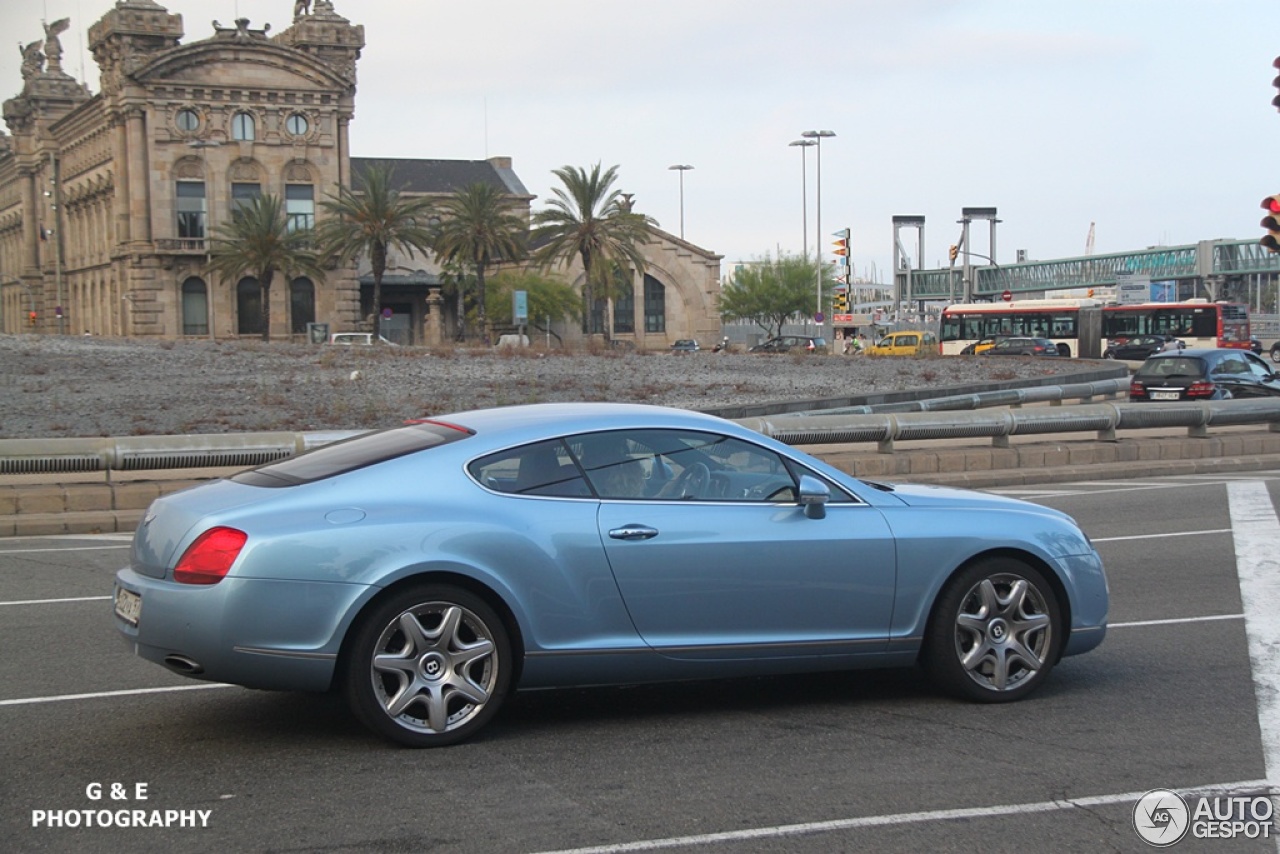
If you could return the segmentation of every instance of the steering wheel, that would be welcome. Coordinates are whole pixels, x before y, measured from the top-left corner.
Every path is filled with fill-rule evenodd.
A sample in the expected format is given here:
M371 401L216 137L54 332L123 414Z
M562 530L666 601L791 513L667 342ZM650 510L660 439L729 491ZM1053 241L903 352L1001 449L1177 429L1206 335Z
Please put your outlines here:
M701 462L695 462L685 468L671 485L670 494L678 499L703 497L711 481L711 476L709 468Z

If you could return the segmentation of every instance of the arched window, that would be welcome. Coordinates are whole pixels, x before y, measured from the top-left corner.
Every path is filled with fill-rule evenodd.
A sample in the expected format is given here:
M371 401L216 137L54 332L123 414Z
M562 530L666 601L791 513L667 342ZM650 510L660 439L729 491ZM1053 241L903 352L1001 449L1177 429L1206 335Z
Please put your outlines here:
M301 335L307 333L307 324L315 322L315 288L310 279L303 277L292 280L290 291L291 321L291 333Z
M665 288L660 282L646 273L644 279L644 293L645 331L649 333L662 333L666 331L665 316Z
M200 336L208 335L209 330L208 317L208 301L206 283L198 277L190 277L183 282L181 289L182 321L183 335Z
M263 320L260 285L257 279L252 277L246 277L240 281L237 287L237 330L239 335L261 335L263 328Z
M254 117L251 113L245 112L237 112L232 119L232 136L234 140L245 141L253 141L256 137L256 125Z

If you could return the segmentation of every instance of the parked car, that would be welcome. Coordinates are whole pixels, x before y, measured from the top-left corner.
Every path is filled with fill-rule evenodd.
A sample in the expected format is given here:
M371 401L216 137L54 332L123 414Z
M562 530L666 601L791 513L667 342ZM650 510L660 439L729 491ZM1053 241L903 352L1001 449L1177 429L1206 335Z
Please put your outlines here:
M697 341L692 339L677 339L671 346L671 350L675 352L695 352L701 350Z
M358 346L371 346L376 342L373 333L354 332L331 333L328 343L335 345ZM393 346L399 346L384 337L377 336L376 343Z
M937 336L932 332L916 330L904 330L888 333L875 343L866 349L866 355L889 356L905 356L936 355L939 351Z
M1139 335L1126 338L1114 339L1108 342L1107 347L1103 354L1103 358L1131 361L1143 361L1152 354L1166 350L1181 349L1182 343L1171 336L1151 335Z
M974 355L981 354L992 348L997 343L1005 336L996 336L981 339L967 346L960 351L960 355Z
M1211 349L1205 348L1157 353L1148 358L1131 378L1129 396L1131 401L1164 401L1222 399L1280 395L1280 379L1261 358L1248 351L1237 349Z
M783 353L802 350L811 353L827 352L827 343L824 337L816 337L789 335L784 335L771 338L750 348L748 352L757 353Z
M1008 337L997 342L981 355L988 356L1026 355L1035 356L1059 356L1059 351L1056 343L1050 339L1030 337Z
M590 403L516 406L453 414L365 434L157 499L147 510L114 588L114 625L135 655L190 678L273 690L340 691L366 726L403 746L426 747L457 743L484 727L514 689L806 672L920 663L940 688L973 701L1019 700L1041 686L1060 657L1089 651L1104 640L1109 595L1100 556L1075 522L1064 512L1010 498L942 487L868 483L729 420L665 407Z

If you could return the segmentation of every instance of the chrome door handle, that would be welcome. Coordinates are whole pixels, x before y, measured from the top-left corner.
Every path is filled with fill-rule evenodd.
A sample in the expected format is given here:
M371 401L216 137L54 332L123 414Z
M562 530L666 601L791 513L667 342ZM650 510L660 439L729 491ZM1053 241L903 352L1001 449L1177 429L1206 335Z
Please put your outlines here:
M609 530L608 533L609 538L624 540L645 540L658 536L658 530L647 526L631 524Z

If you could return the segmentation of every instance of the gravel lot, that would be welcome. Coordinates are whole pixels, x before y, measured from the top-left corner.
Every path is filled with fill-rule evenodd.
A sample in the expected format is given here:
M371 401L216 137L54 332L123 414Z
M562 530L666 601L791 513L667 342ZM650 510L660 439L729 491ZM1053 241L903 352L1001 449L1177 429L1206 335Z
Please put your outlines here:
M904 389L949 387L978 382L1039 378L1072 369L1072 362L1023 358L887 358L693 353L498 351L315 346L287 343L186 341L164 342L78 337L0 336L0 438L85 437L285 430L362 429L394 425L402 420L474 408L551 401L631 401L703 409L746 403L820 398Z

